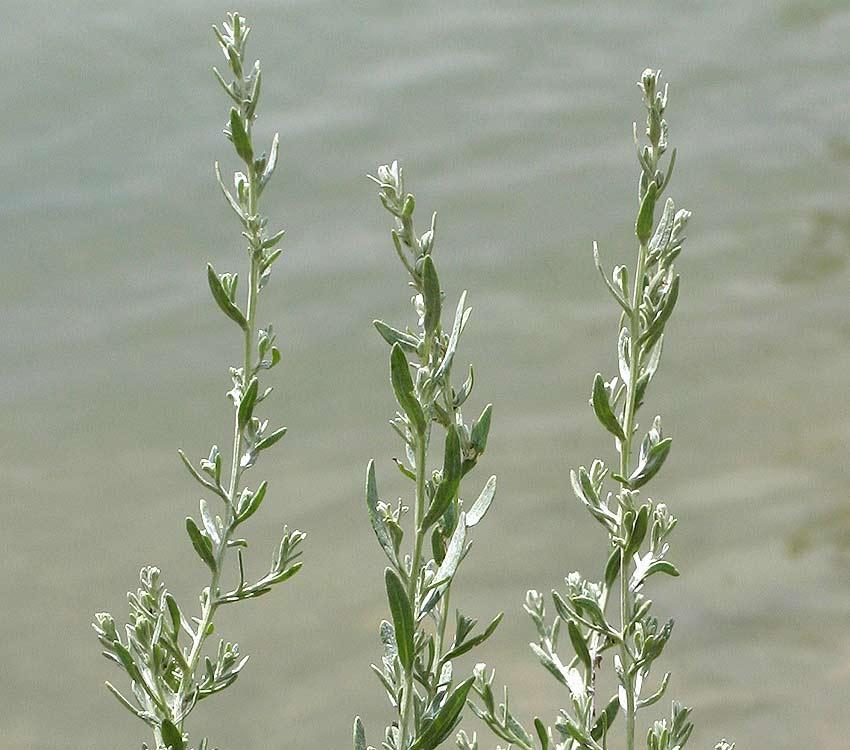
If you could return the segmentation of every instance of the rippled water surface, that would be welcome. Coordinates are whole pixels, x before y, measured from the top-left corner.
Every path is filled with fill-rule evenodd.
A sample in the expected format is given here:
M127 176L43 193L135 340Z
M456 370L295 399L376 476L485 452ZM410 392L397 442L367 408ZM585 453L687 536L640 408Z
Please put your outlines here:
M398 155L423 210L440 209L439 257L448 294L468 288L474 311L461 355L478 364L475 405L495 401L494 427L481 474L500 473L500 494L465 568L456 599L482 620L505 608L505 623L480 654L513 686L517 712L550 714L562 696L526 650L533 632L520 607L526 588L550 589L572 569L599 566L599 536L567 491L567 469L610 448L585 403L593 372L612 368L616 314L599 286L588 248L595 237L611 261L630 258L635 172L629 125L640 113L635 80L645 65L661 66L672 84L668 121L681 157L671 193L695 213L682 262L683 291L649 409L663 413L675 450L655 490L681 519L674 555L684 576L656 587L657 609L678 619L666 663L675 675L670 694L696 706L695 748L727 733L743 748L845 748L850 727L850 410L848 406L850 239L850 12L844 2L332 2L246 2L266 74L259 134L281 130L283 163L266 205L288 229L287 250L263 312L280 327L285 361L275 373L275 406L291 435L264 467L274 492L252 534L264 550L285 521L311 533L304 571L274 596L223 614L220 631L257 656L230 694L201 706L194 721L222 748L349 747L352 714L363 713L374 745L387 714L367 663L380 657L375 625L383 615L381 558L366 521L361 493L364 463L375 455L388 494L399 489L389 459L398 448L384 420L393 412L384 347L369 325L374 316L401 323L408 313L403 275L391 252L386 220L363 173ZM0 288L0 469L3 477L0 660L0 748L138 748L142 730L100 687L114 672L99 656L88 622L94 610L124 611L123 597L142 562L157 561L174 590L187 597L203 583L180 527L197 494L175 458L180 445L195 455L228 435L226 363L238 357L238 342L207 298L203 262L234 266L240 239L215 190L210 163L229 152L219 133L227 105L207 69L218 59L208 27L226 9L209 2L6 1L3 15L0 227L4 241Z

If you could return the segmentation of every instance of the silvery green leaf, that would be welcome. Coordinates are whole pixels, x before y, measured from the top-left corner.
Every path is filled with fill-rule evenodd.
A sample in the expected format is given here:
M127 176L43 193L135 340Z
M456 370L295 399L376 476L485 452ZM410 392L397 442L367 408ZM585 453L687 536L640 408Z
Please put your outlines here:
M465 290L461 295L456 311L453 325L447 345L445 354L441 363L434 376L436 380L441 380L450 371L459 339L461 328L461 323L463 319L467 292Z
M446 430L445 451L442 478L429 508L422 521L421 529L426 530L440 519L457 496L458 487L461 479L462 457L460 442L456 427L452 425Z
M250 139L246 131L239 113L236 108L231 108L229 122L231 138L237 153L246 164L250 164L253 160L253 151Z
M679 277L677 274L672 281L670 287L665 296L661 309L644 332L640 336L638 341L641 346L650 345L656 341L663 331L664 326L672 313L678 298L679 286Z
M205 564L214 572L217 567L215 559L209 539L203 536L195 522L191 517L186 517L186 528L194 549Z
M473 425L470 436L470 443L475 449L477 454L483 454L486 448L490 428L492 411L492 404L487 404L478 419Z
M182 734L170 720L165 719L162 724L161 729L162 737L165 747L171 750L184 750L185 745Z
M661 685L657 691L651 695L638 701L637 706L640 709L648 707L658 702L663 696L668 686L671 677L671 673L667 672L662 679Z
M628 328L622 326L618 339L618 364L620 376L624 384L628 386L630 382L631 374L630 369L632 358L630 340L630 336Z
M656 560L648 566L644 577L647 578L655 573L663 573L673 577L678 577L680 574L675 565L665 560Z
M366 483L366 500L370 521L375 534L381 546L392 563L397 565L393 542L389 531L377 508L379 500L376 482L374 460L370 460L367 468Z
M365 730L361 719L358 715L354 720L353 735L353 750L366 750L366 743Z
M629 558L636 553L642 544L648 529L649 513L650 505L644 504L635 515L624 552L625 557Z
M438 277L431 255L426 255L422 264L422 289L425 306L424 329L427 335L433 335L440 323L441 314L442 296Z
M247 221L247 217L241 206L239 204L233 197L225 185L220 172L219 162L215 162L214 170L220 188L229 205L240 219L244 226Z
M224 313L241 327L243 330L247 330L247 322L241 310L231 301L222 285L220 278L213 268L212 264L208 264L207 271L208 285L216 302Z
M240 399L238 411L238 423L241 429L244 429L250 421L253 414L253 409L257 399L258 388L259 384L257 378L252 378L247 388Z
M262 174L261 183L264 186L270 179L277 165L279 148L279 133L274 134L268 159Z
M380 639L384 648L384 656L392 660L397 654L397 647L394 630L391 624L385 620L382 620L379 628Z
M597 373L594 379L592 393L591 403L598 420L605 428L621 441L625 440L625 436L622 427L613 412L610 405L608 392L601 374Z
M136 716L144 719L144 712L139 708L135 706L116 688L107 680L104 684L107 688L123 707Z
M608 277L602 265L599 253L598 245L595 241L593 244L593 253L595 265L610 293L627 314L630 314L631 308L623 295L623 292L616 287Z
M442 659L445 663L466 653L484 642L493 634L503 618L503 613L499 613L491 622L483 632L470 638L463 640L446 653Z
M465 514L461 513L457 525L446 550L445 556L434 577L433 587L450 583L465 553L466 529L467 527L465 518Z
M413 382L411 377L409 365L400 344L396 343L392 346L391 357L391 380L394 392L399 405L406 414L414 428L420 435L424 434L426 426L425 417L421 406L415 396Z
M660 469L669 453L672 442L672 438L666 438L651 447L646 457L645 461L641 462L636 470L627 480L628 487L633 490L641 487L654 477Z
M548 654L537 644L532 642L529 645L541 664L560 682L566 687L568 687L564 666L558 662L555 661L553 657Z
M568 620L567 623L568 634L576 655L585 668L589 670L592 666L590 654L587 645L587 643L578 626L573 620Z
M411 604L402 582L395 571L391 568L385 568L385 583L388 600L392 617L399 659L403 668L408 671L412 668L414 657L414 619Z
M600 740L607 731L612 725L618 713L620 706L618 696L613 696L606 706L596 719L591 730L591 735L594 740Z
M420 340L417 337L394 328L379 320L374 320L373 324L379 333L386 342L392 346L397 343L410 353L416 353L420 344Z
M241 524L250 518L259 508L264 498L268 485L267 481L263 481L254 493L246 493L244 505L241 504L237 510L236 524Z
M469 370L469 374L459 390L456 393L453 400L455 408L459 408L465 403L472 391L474 383L474 372L472 366L470 365Z
M606 586L611 589L619 573L621 564L621 554L620 549L615 547L609 555L605 568L604 579Z
M495 495L497 478L494 474L488 480L478 498L470 509L466 514L466 523L467 527L473 527L479 523L486 513L490 506Z
M648 184L645 195L642 200L635 227L635 233L640 243L645 244L650 238L652 234L655 204L657 196L658 185L653 181Z
M269 448L281 439L287 432L287 427L281 427L259 441L255 447L258 452Z
M218 527L210 511L207 501L202 498L199 502L200 512L203 525L207 535L211 540L213 544L218 545L221 541Z
M455 728L466 701L467 695L476 678L470 677L458 686L449 696L437 714L411 745L409 750L433 750L447 738Z
M548 731L542 721L536 716L534 719L534 725L536 733L541 745L541 750L548 750L550 740Z
M226 495L222 492L221 488L204 478L195 468L182 450L178 450L178 454L180 457L183 464L187 469L193 478L206 488L216 493L224 499L226 499Z
M674 201L670 198L667 198L662 216L650 242L648 248L651 254L663 253L669 245L674 223L675 207Z

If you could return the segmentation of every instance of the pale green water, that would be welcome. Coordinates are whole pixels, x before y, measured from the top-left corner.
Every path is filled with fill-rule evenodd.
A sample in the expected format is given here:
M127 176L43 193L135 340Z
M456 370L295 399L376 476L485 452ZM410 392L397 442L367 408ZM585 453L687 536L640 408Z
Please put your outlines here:
M675 557L685 575L656 589L659 614L675 614L678 626L665 663L675 674L670 694L696 706L695 749L726 733L748 748L847 748L850 694L850 411L848 407L850 239L850 15L844 2L336 2L246 2L266 74L261 133L281 129L284 165L269 195L269 211L288 228L287 250L264 313L282 329L285 355L273 408L291 434L263 469L275 490L264 520L295 525L310 532L305 570L274 596L230 611L220 625L256 657L230 695L208 701L194 716L221 748L349 747L351 717L361 711L374 744L387 713L367 663L380 655L375 626L383 614L380 555L365 518L361 490L365 461L375 455L389 495L395 441L384 421L392 412L383 344L369 327L373 316L401 322L407 297L386 233L386 219L362 174L398 155L424 210L441 209L439 253L450 296L468 286L475 310L462 354L477 364L476 404L495 401L494 429L481 476L498 470L501 492L466 566L457 599L482 620L504 607L506 622L480 655L514 686L514 703L528 715L555 707L557 688L525 650L533 631L520 607L526 587L549 589L573 568L595 569L596 530L567 492L567 469L608 448L585 402L593 371L612 366L615 314L599 285L588 250L594 237L611 257L628 258L635 171L629 129L640 108L634 81L645 65L661 65L671 82L670 133L682 156L671 194L696 212L681 267L684 288L650 409L662 412L676 446L658 488L682 520ZM182 595L199 588L203 577L181 532L181 518L195 507L196 490L175 459L178 446L195 455L228 435L225 363L239 348L204 289L204 261L228 268L238 239L212 182L210 162L228 151L218 132L226 106L207 69L218 60L207 28L226 8L215 3L7 2L0 58L4 114L0 137L2 272L0 279L0 470L3 478L0 646L0 748L136 748L144 732L100 687L115 672L99 656L88 622L96 609L124 612L123 596L141 563L155 560ZM277 530L258 525L252 532L262 550Z

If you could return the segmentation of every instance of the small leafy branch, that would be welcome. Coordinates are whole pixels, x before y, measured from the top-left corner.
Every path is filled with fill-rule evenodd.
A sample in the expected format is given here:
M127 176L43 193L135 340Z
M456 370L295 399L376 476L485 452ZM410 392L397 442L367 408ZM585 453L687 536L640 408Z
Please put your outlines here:
M239 327L244 343L243 363L229 369L233 385L227 396L233 402L234 420L230 466L226 470L222 454L215 444L197 468L181 450L180 457L192 477L221 504L219 513L203 498L200 502L200 523L190 516L186 520L186 529L193 548L208 569L211 580L199 595L200 615L189 617L164 586L157 567L142 568L140 589L129 593L130 617L123 638L111 614L97 613L94 628L107 656L130 677L130 698L107 681L107 687L124 707L152 728L156 749L184 750L187 740L185 721L198 702L229 687L237 678L248 657L241 655L237 644L222 640L210 654L205 647L214 630L214 618L220 606L258 597L294 575L302 565L297 560L304 534L284 528L282 539L273 552L270 569L257 581L246 583L244 552L248 545L236 532L259 508L267 493L266 480L251 489L242 481L260 454L283 438L285 428L268 430L268 421L255 415L257 407L268 397L272 388L260 388L260 376L280 361L272 324L258 329L258 298L268 282L273 264L280 256L283 231L268 233L268 219L259 212L259 200L277 164L279 136L275 135L268 155L257 155L252 132L261 90L260 64L246 67L245 46L250 30L244 19L234 12L214 33L228 63L232 79L229 83L216 68L214 74L233 103L224 133L245 166L233 176L234 190L226 188L217 162L214 170L223 194L241 224L250 262L245 306L240 308L237 298L238 274L219 274L208 264L207 277L212 296L225 315ZM236 581L232 587L222 587L228 552L237 551ZM205 738L198 744L201 750L208 746Z
M391 234L396 253L409 274L418 326L401 330L375 320L377 330L391 347L390 366L392 388L400 410L390 424L404 444L404 459L394 458L398 470L414 487L411 553L401 552L408 506L401 500L395 505L379 500L374 461L369 462L366 479L366 501L371 524L390 565L385 569L385 583L391 619L380 624L380 636L384 649L382 667L372 666L398 716L385 731L383 750L433 750L451 736L458 723L474 678L469 676L454 687L452 661L487 640L499 624L501 613L484 630L476 630L477 621L456 610L453 635L449 634L451 588L459 566L470 549L469 533L483 518L495 496L496 476L490 477L475 502L467 508L459 496L462 479L473 469L486 447L492 412L491 404L468 426L460 410L472 391L474 379L472 367L460 388L452 387L451 378L458 342L469 318L465 291L460 297L450 329L444 330L441 323L444 298L433 259L436 214L432 216L430 228L419 237L413 228L414 196L405 192L401 167L396 163L378 168L379 198L396 223ZM444 433L441 469L429 471L430 445L435 429ZM359 716L354 723L354 750L367 750L365 731Z
M672 634L673 620L662 624L651 614L652 602L644 593L647 582L655 574L679 576L677 568L667 559L669 538L677 522L664 503L641 498L640 490L658 473L670 452L671 439L664 436L658 415L637 444L637 415L660 362L665 327L674 309L679 294L679 278L672 265L682 249L689 211L677 209L668 197L656 225L656 207L671 178L676 154L673 149L665 171L660 162L667 149L667 87L660 88L660 73L646 69L639 82L647 115L645 144L639 142L636 124L634 134L640 172L635 232L638 242L637 262L633 274L624 266L615 267L609 280L594 244L594 260L607 288L621 310L618 332L618 375L606 381L598 372L594 378L590 403L601 425L613 436L618 459L613 472L599 459L570 473L573 493L607 534L607 560L601 581L588 581L577 572L567 576L565 592L552 591L555 617L549 625L543 595L529 590L525 607L536 628L539 640L530 646L541 663L567 691L570 706L562 710L553 730L536 717L532 735L510 711L507 688L498 707L492 690L493 673L478 664L474 690L482 702L473 709L499 739L525 750L606 750L617 715L624 714L624 744L627 750L634 750L637 712L656 704L665 694L671 673L650 686L651 671ZM647 734L647 750L682 750L691 734L690 709L674 701L669 718L654 722ZM611 653L618 692L607 701L597 702L597 679L606 654ZM475 750L478 738L461 733L457 739L460 750ZM561 658L562 632L565 628L572 656ZM722 740L715 750L731 750L734 746ZM615 484L615 492L605 490L609 475ZM608 614L612 599L618 614Z

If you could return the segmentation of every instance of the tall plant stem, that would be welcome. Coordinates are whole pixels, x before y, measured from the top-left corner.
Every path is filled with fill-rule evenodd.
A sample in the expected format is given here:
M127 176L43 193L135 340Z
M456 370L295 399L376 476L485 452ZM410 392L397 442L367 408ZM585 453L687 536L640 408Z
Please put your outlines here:
M414 515L415 540L410 572L407 588L407 594L415 616L418 610L417 593L417 584L421 559L424 534L422 527L422 521L425 511L426 490L425 486L426 476L426 438L425 433L417 434L415 447L416 469L416 491ZM404 701L401 718L401 748L406 748L408 744L408 732L413 706L414 674L412 669L405 672Z
M197 627L188 659L187 675L184 679L184 686L188 684L199 663L204 644L211 631L210 626L217 610L220 578L235 520L235 507L241 475L240 463L243 446L243 432L239 423L239 409L235 408L231 466L223 537L215 555L215 569L212 574L200 622ZM253 356L256 334L256 318L260 257L255 248L261 241L257 232L252 231L250 239L250 266L246 310L246 325L244 337L243 376L243 390L248 387L253 371ZM257 214L257 175L251 164L249 168L249 204L251 217ZM181 699L187 698L183 693Z
M629 381L627 385L626 402L622 426L625 438L620 445L620 474L624 477L629 476L632 447L632 437L635 429L636 389L640 368L640 350L637 342L640 335L640 319L639 306L643 289L647 250L646 244L640 243L629 317L630 348L629 365ZM626 693L626 750L633 750L635 739L635 715L636 711L633 680L629 675L631 659L626 643L626 628L631 615L631 599L629 591L629 582L631 561L627 558L625 548L621 551L620 580L620 604L623 641L620 647L621 660L628 686Z

